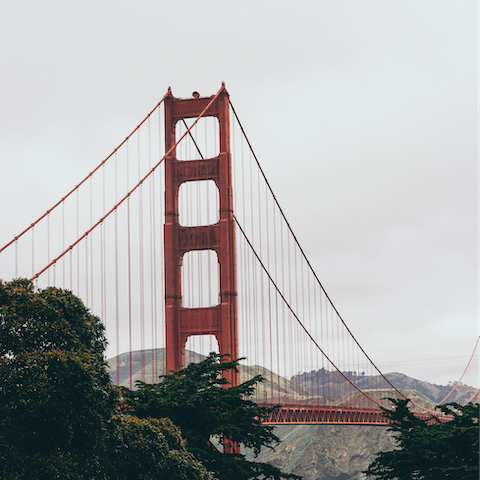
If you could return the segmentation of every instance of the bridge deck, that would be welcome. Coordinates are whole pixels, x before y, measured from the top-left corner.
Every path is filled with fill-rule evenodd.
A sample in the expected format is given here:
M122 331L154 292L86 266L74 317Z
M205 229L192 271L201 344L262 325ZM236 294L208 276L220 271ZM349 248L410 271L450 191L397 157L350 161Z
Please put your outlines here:
M343 407L315 406L310 405L288 405L269 415L264 421L264 423L273 425L292 424L300 425L321 424L370 425L385 426L389 424L389 420L383 414L381 410L377 409L366 409Z

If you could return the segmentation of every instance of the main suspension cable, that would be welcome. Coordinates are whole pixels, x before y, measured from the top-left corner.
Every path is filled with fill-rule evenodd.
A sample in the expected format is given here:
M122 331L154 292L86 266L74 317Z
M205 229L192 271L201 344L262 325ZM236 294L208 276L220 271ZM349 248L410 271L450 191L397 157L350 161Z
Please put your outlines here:
M175 144L171 146L165 154L145 176L113 207L99 220L63 252L49 263L49 264L36 274L32 276L31 281L35 280L44 272L53 265L74 247L82 241L86 237L125 201L130 197L132 193L138 189L143 183L158 167L164 160L178 145L205 114L208 109L218 97L223 90L223 86L210 101L190 127Z
M365 357L384 380L399 394L404 398L407 398L380 370L368 355L358 341L346 324L336 307L323 286L306 255L297 238L284 213L262 168L230 99L228 100L243 135L259 169L276 205L282 217L296 244L314 277L334 311L345 328ZM343 374L328 358L322 350L318 346L316 342L295 314L285 299L272 279L246 236L237 219L234 218L241 231L272 283L286 303L288 307L292 312L297 320L305 331L315 344L335 368L346 378ZM452 390L440 403L445 402L456 389L464 376L472 360L478 345L480 337L479 337L473 353L462 375ZM432 411L435 407L429 409L412 401L412 404L421 409L427 411ZM354 384L347 378L350 383Z
M404 394L393 385L385 376L367 354L348 327L324 288L306 255L291 227L270 185L248 138L236 112L230 99L229 103L240 128L260 171L269 190L294 240L309 268L339 319L362 352L376 370L397 393L406 398Z
M0 248L0 253L30 230L60 205L81 186L111 158L139 129L143 124L163 102L170 92L167 92L161 100L157 104L137 126L125 139L124 141L119 144L117 148L109 155L93 170L79 183L71 190L66 195L28 227L4 246Z
M327 360L344 378L349 383L361 394L363 395L373 402L380 406L381 404L363 391L348 378L335 364L322 349L299 318L273 279L254 248L236 217L234 214L233 217L239 229L260 265L275 289L282 299L284 303L307 335L317 348ZM399 394L405 397L401 392L396 389Z

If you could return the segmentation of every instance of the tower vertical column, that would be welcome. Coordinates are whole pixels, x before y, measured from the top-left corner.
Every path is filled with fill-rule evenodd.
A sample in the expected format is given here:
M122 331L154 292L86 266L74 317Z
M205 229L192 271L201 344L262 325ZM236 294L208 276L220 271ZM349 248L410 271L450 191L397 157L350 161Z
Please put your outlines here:
M218 118L219 134L219 153L218 157L199 160L178 160L174 148L165 159L165 305L166 327L166 371L181 369L184 365L185 344L188 337L192 335L213 334L218 341L220 353L230 354L232 358L238 358L236 283L235 235L233 208L228 93L223 85L220 93L203 115ZM202 308L186 308L182 306L181 275L182 260L185 253L193 250L213 250L217 253L220 269L220 304L212 307ZM216 224L187 227L179 225L178 197L180 185L186 181L213 180L218 188L220 203L219 220ZM174 98L170 91L165 100L165 147L167 152L176 143L175 126L179 120L198 117L211 101L213 97L201 97L186 99ZM225 378L233 385L238 385L238 373L229 371Z

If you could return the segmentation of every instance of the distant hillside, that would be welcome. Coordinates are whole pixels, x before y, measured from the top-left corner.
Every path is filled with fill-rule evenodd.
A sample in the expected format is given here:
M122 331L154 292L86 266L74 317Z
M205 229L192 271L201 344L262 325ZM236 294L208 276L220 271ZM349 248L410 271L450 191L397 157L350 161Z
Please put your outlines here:
M120 386L130 387L130 375L132 378L132 384L135 385L136 380L140 380L150 383L155 383L160 375L166 374L165 365L165 348L159 348L161 349L127 352L107 360L109 372L113 382ZM185 355L186 359L186 363L197 362L205 357L192 351L187 350Z
M157 380L159 376L165 374L165 348L154 350L136 351L129 353L125 353L108 360L108 370L112 379L113 383L123 386L130 387L130 376L132 379L132 386L138 380L153 383ZM241 382L260 374L267 379L256 387L256 397L260 402L264 397L265 393L274 390L276 395L280 395L280 402L283 397L292 401L302 401L307 397L306 393L296 385L289 380L282 377L261 366L246 366L240 365L240 380ZM187 363L199 361L205 357L192 351L186 350L185 355ZM132 375L130 375L130 355L131 357L131 369Z
M263 367L256 366L241 366L240 371L241 382L258 374L262 374L266 380L257 387L257 398L263 398L265 392L274 391L278 395L286 401L301 401L307 398L307 391L312 396L322 397L322 391L337 392L342 392L341 384L345 382L344 377L337 372L328 372L320 370L302 373L286 379ZM440 402L450 393L453 387L433 384L415 379L400 373L390 373L385 375L393 385L415 401L431 406ZM131 367L133 386L136 380L141 380L152 383L156 381L159 375L165 375L164 359L165 349L160 349L131 352ZM124 386L130 386L130 353L125 353L108 360L108 369L114 383ZM449 402L465 403L475 394L475 389L465 385L460 385L447 400ZM369 377L353 372L344 372L349 379L361 388L369 384L374 384L375 379L380 377ZM198 361L205 357L196 352L186 350L186 362ZM329 399L339 406L349 400L338 395ZM388 392L383 391L383 397L388 396Z
M396 387L403 391L404 390L415 391L424 395L437 405L452 391L453 386L445 386L433 384L415 379L407 376L401 373L390 373L385 375ZM456 402L462 404L467 403L477 391L472 387L464 385L459 385L453 393L448 398L445 402Z
M418 401L422 404L432 406L440 403L451 391L453 387L437 385L415 379L400 373L389 373L384 376L398 389L414 401ZM342 385L346 383L345 377L338 372L332 372L321 369L316 371L306 372L291 377L291 382L300 386L318 396L322 391L335 392L342 392ZM366 391L369 385L373 385L380 380L380 376L367 376L353 372L343 372L348 379L358 386L362 390ZM467 403L477 391L473 388L465 385L459 385L455 391L448 397L447 402ZM339 403L346 401L339 398L332 398ZM383 396L389 396L388 392L385 392Z
M259 460L270 463L286 471L304 476L304 480L360 480L364 478L361 473L373 460L377 451L393 449L395 443L386 428L381 426L335 425L284 425L276 427L275 432L282 442L275 451L266 449L260 453ZM257 399L262 399L265 392L271 391L280 392L281 397L295 401L300 401L306 397L306 391L312 392L313 385L318 382L309 383L315 376L320 375L320 371L305 373L286 379L260 366L241 366L240 371L241 382L258 374L264 375L267 380L257 387ZM450 391L452 387L435 385L417 380L400 373L391 373L386 375L389 380L409 398L415 402L427 406L433 406L442 400ZM165 374L164 359L164 348L151 351L136 351L131 353L133 382L140 379L151 383L160 375ZM108 361L110 374L114 383L126 386L130 386L130 353L125 353ZM464 403L475 393L473 388L461 385L448 400ZM337 386L344 381L343 376L329 372L328 378L331 388L335 382L338 392L343 390ZM194 352L186 351L186 362L199 361L204 357ZM366 381L364 376L348 372L349 378L360 386ZM378 398L388 396L388 392L371 392L369 394ZM352 399L339 397L334 400L339 405ZM145 374L141 375L143 365ZM321 396L317 390L316 395Z
M258 460L270 463L288 472L303 476L304 480L361 480L365 478L360 472L366 469L373 460L377 451L393 449L395 444L393 439L386 428L377 426L339 425L284 425L276 427L275 432L282 442L274 451L266 449L259 455Z

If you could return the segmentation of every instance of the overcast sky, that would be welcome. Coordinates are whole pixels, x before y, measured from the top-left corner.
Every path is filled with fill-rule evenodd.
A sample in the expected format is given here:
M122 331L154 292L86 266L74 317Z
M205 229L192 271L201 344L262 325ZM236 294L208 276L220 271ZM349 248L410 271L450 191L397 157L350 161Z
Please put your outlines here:
M175 96L190 96L194 89L205 95L215 94L224 80L232 101L284 211L323 284L344 319L372 359L385 371L399 371L433 383L458 379L476 342L478 327L478 1L422 0L388 2L381 0L197 2L131 1L7 1L0 2L0 212L2 245L51 206L113 150L162 97L170 85Z

